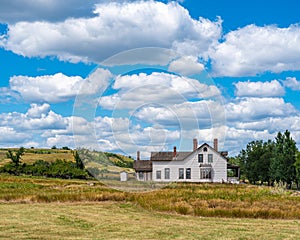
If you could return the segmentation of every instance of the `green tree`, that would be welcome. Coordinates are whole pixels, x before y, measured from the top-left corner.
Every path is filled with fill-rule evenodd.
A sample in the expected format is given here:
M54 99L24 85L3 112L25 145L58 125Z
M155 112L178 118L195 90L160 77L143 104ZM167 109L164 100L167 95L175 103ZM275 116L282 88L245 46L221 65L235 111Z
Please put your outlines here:
M295 163L294 163L296 175L295 181L297 186L298 191L299 190L300 176L300 152L297 151L296 156Z
M11 159L13 164L16 166L19 166L21 162L21 157L24 153L25 151L24 147L22 147L18 149L16 153L12 152L12 150L8 150L7 155L6 153L7 158Z
M240 153L234 160L240 164L238 164L241 168L241 176L249 180L249 182L255 184L259 182L262 184L265 182L267 182L269 186L271 183L270 169L271 159L273 158L274 146L274 142L270 140L264 143L261 139L248 143L245 150L243 149Z
M287 129L283 135L280 131L277 135L275 139L274 157L272 158L270 168L270 172L272 180L277 182L281 181L287 185L287 188L291 188L292 183L296 178L296 170L295 166L297 149L295 141L292 138L290 133Z
M76 167L80 169L84 169L84 165L83 162L78 153L78 151L75 151L73 154L74 158L76 162Z
M260 161L261 161L261 157L264 153L264 144L262 140L253 141L247 144L246 149L241 151L240 155L239 156L241 163L241 165L242 169L250 183L255 183L262 180L261 177L263 174L263 169L261 168L262 164Z

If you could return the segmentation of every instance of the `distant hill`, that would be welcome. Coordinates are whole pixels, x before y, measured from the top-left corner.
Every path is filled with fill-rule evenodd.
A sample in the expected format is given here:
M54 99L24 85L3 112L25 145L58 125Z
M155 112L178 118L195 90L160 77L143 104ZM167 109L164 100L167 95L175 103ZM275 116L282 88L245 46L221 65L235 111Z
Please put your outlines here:
M125 171L131 174L131 178L133 178L133 172L134 174L133 165L134 160L132 158L128 157L118 154L110 153L106 152L92 151L84 149L79 150L79 154L89 172L93 174L96 177L105 180L118 180L120 176L120 172Z
M93 151L82 149L78 151L80 156L84 163L86 168L95 172L120 172L124 170L128 172L133 172L132 166L134 161L132 158L117 154L106 152ZM39 149L32 148L28 149L25 149L25 153L21 159L21 163L31 164L39 160L50 162L54 162L58 159L74 162L73 150L63 149ZM9 149L3 148L0 151L0 167L11 161L6 156L6 154ZM10 149L13 151L18 149Z

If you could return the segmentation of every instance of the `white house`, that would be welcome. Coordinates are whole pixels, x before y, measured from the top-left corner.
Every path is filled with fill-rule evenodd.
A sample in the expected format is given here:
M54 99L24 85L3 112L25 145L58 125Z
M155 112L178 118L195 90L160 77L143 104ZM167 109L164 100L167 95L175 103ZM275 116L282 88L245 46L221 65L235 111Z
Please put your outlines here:
M150 160L140 160L138 155L137 161L134 162L134 169L136 170L137 180L142 181L148 181L150 180L164 182L231 182L236 182L239 176L239 167L227 163L227 152L218 152L218 140L214 138L214 148L205 143L198 147L198 143L195 138L193 141L193 152L177 152L175 146L173 152L152 152ZM235 170L236 177L227 178L227 170L230 169Z

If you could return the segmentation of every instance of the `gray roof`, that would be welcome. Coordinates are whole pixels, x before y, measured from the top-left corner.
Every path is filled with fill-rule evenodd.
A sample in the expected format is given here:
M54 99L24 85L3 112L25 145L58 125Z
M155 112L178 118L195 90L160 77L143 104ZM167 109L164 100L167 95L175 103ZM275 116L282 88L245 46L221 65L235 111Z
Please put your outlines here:
M144 172L151 172L152 170L152 161L148 160L135 160L133 164L133 168L137 171Z
M174 159L174 152L151 152L151 155L150 160L153 161L169 161L176 160L180 161L185 159L186 157L192 153L193 152L176 152L176 155Z

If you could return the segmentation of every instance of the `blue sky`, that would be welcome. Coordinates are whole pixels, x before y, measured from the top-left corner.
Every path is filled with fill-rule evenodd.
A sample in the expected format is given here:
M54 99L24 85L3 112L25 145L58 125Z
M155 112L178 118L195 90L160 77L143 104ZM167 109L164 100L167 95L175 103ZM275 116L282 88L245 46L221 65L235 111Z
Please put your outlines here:
M290 130L295 141L300 144L300 30L299 1L294 0L280 1L207 1L142 1L68 0L64 1L52 0L5 0L1 2L0 17L0 147L49 147L55 146L85 147L104 151L119 152L133 156L138 149L144 158L148 158L151 151L170 150L175 145L181 150L191 150L193 138L197 138L200 145L204 142L212 143L213 138L219 138L221 150L229 150L230 155L235 155L250 141L258 139L272 139L278 131Z

